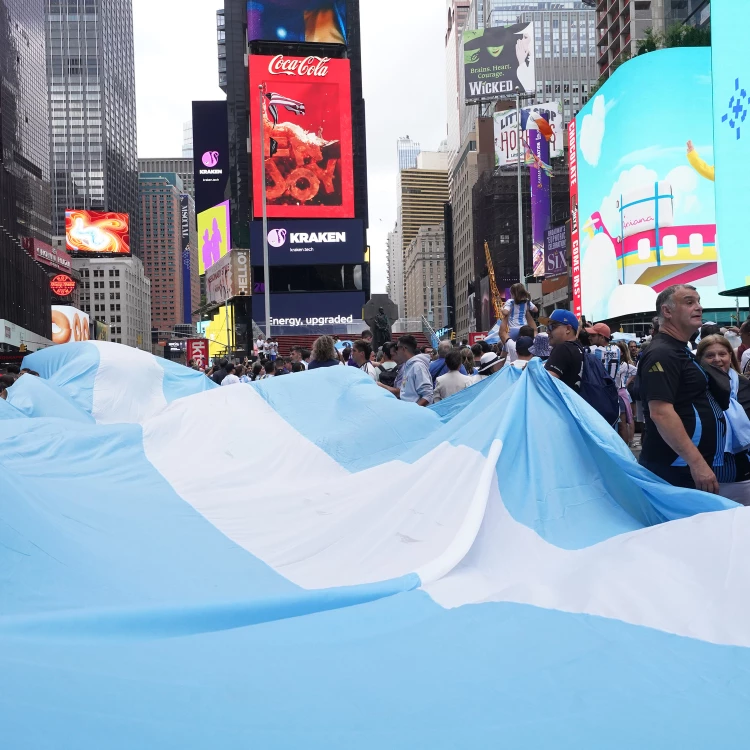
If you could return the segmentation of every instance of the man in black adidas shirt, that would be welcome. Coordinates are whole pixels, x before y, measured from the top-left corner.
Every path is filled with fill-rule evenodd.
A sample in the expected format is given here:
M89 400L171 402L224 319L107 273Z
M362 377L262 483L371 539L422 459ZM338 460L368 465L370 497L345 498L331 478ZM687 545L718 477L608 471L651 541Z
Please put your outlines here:
M656 298L660 327L641 357L639 363L640 393L644 408L646 427L640 459L642 465L673 485L694 488L717 494L720 487L712 467L722 465L726 431L723 410L728 404L721 406L710 392L708 376L687 348L687 341L702 325L702 309L699 295L693 286L679 285L667 288Z

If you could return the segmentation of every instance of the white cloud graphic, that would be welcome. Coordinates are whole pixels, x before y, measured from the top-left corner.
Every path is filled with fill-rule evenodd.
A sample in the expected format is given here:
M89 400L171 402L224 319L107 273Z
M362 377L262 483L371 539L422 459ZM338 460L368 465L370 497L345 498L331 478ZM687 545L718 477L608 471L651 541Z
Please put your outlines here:
M605 132L605 124L608 108L604 96L598 95L594 100L591 113L584 116L581 126L579 141L581 151L586 162L595 167L597 166L601 155L602 144Z

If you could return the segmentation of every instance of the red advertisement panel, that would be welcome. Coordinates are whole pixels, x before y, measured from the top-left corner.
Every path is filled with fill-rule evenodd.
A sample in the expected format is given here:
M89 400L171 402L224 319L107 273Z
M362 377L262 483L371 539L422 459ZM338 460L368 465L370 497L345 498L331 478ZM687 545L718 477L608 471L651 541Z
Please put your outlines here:
M469 345L472 346L478 342L484 340L487 336L487 332L470 332L469 335Z
M209 343L207 339L188 339L186 343L186 355L187 361L194 360L196 365L201 368L208 367L209 352L208 345Z
M254 216L262 216L261 188L265 184L268 218L354 218L354 208L350 64L348 60L326 58L252 55L249 59ZM259 148L261 115L264 121L263 168ZM263 104L261 112L259 85L263 92Z
M66 246L68 251L79 253L113 254L130 255L129 236L129 215L122 213L89 211L76 209L70 209L65 211L66 229Z
M571 267L573 307L574 314L580 318L582 313L581 288L580 239L578 208L578 200L577 141L576 120L572 119L568 125L569 151L569 170L571 230Z
M24 237L22 243L25 250L33 259L41 263L56 269L67 272L72 269L72 265L71 256L66 252L60 249L54 248L48 244L34 238Z

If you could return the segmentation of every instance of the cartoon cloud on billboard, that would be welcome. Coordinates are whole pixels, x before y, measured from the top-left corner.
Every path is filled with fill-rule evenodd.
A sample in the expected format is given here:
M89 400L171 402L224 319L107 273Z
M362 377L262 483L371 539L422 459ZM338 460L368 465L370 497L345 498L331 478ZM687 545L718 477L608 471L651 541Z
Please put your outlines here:
M637 57L619 68L571 124L576 143L575 154L571 154L571 203L576 206L580 244L580 270L573 264L575 308L591 320L605 320L633 314L654 312L657 294L672 284L685 283L698 287L705 308L730 308L732 300L719 297L714 184L712 177L713 142L710 49L684 48L658 51ZM656 80L670 80L669 87L652 85Z

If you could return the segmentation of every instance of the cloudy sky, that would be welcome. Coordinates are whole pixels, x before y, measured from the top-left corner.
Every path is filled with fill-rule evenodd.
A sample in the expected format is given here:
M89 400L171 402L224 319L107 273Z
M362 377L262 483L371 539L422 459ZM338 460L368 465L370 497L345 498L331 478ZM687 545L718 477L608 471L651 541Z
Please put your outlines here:
M444 50L445 0L361 0L362 61L367 115L367 139L370 218L369 241L372 251L372 291L384 291L386 279L386 235L395 222L397 173L396 140L405 134L420 142L424 150L435 150L446 135L445 55ZM192 100L225 98L218 86L215 13L222 0L133 0L134 14L139 157L180 156L183 122L190 118Z

